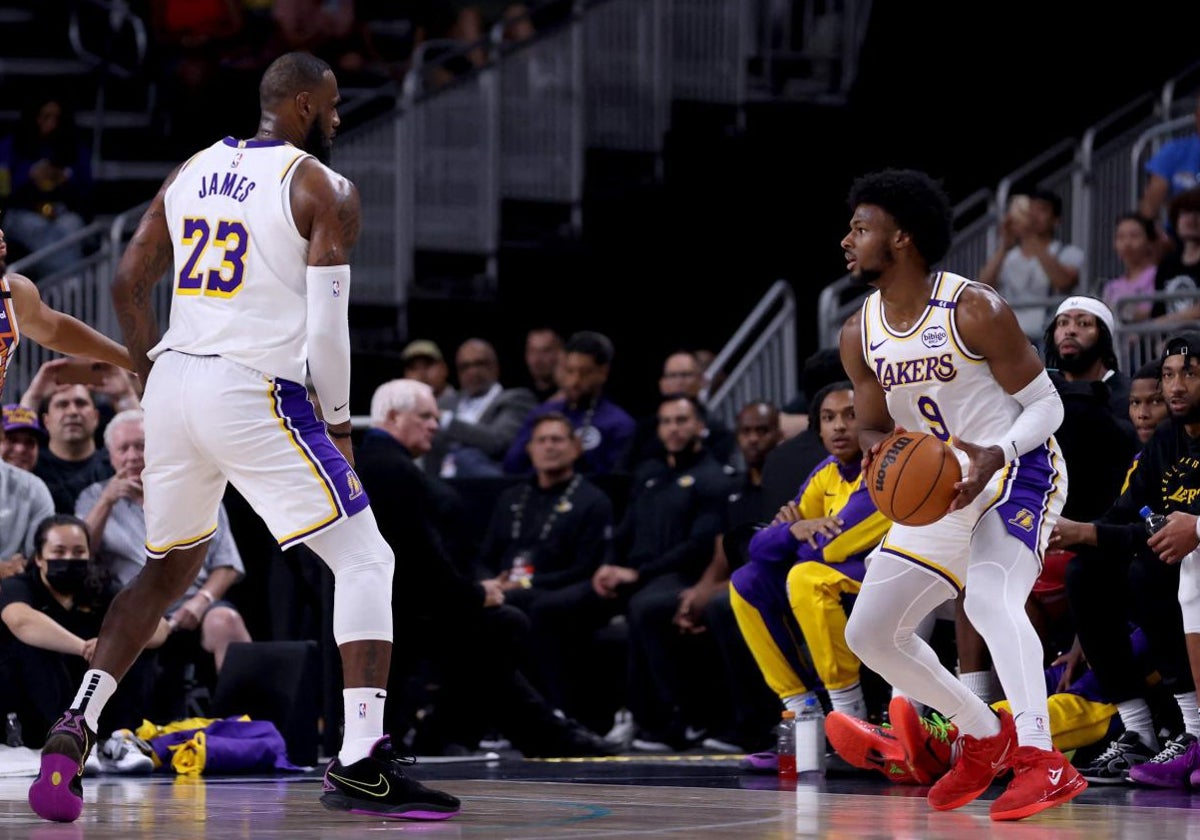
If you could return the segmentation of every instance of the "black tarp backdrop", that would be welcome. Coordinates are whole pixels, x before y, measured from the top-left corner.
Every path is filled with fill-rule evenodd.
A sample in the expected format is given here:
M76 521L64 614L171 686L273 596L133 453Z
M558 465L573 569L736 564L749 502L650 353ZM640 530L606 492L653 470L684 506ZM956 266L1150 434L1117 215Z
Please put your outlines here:
M567 332L588 327L610 333L619 348L610 389L613 396L636 412L652 410L661 356L676 346L719 348L772 282L781 277L791 281L800 301L801 356L816 348L814 306L821 287L842 273L839 241L848 222L845 194L854 175L885 166L913 166L943 178L954 201L990 185L1062 137L1079 137L1090 124L1200 59L1200 3L1144 3L1105 15L1093 4L1069 10L1062 4L1020 1L997 4L875 2L857 84L845 109L782 103L749 105L743 130L734 130L722 109L676 106L665 154L663 184L630 184L633 169L593 153L590 162L583 242L563 247L507 246L500 254L499 300L487 303L413 301L409 311L409 334L437 339L449 354L461 339L477 333L495 341L509 382L519 377L523 331L533 323L549 323ZM373 375L365 364L356 371L356 410L366 412Z

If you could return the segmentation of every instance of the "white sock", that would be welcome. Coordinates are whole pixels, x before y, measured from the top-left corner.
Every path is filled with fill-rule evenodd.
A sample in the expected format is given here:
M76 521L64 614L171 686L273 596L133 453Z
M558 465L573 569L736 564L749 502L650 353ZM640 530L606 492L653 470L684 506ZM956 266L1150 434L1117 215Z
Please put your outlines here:
M816 698L815 692L809 691L804 693L782 698L785 709L793 711L798 718L805 707L806 703L809 698Z
M81 685L69 709L82 712L89 728L98 735L98 720L105 706L117 688L117 681L110 673L90 668L84 675Z
M1143 699L1138 698L1117 703L1118 713L1124 728L1128 731L1136 733L1144 744L1153 752L1157 753L1160 748L1156 735L1150 709L1147 702Z
M858 719L865 720L867 716L865 701L860 683L856 682L851 685L840 689L829 689L828 693L834 710Z
M1175 694L1174 697L1180 708L1186 732L1200 738L1200 710L1197 705L1197 692L1193 691L1181 694Z
M923 717L927 715L929 711L927 707L901 690L893 686L891 694L892 698L901 697L907 699L914 709L919 717Z
M337 758L343 766L348 766L368 756L373 746L383 736L383 717L387 691L379 688L352 688L343 690L344 706L344 727L343 742Z
M1002 692L994 673L990 670L960 673L959 678L970 691L989 705L1002 698Z

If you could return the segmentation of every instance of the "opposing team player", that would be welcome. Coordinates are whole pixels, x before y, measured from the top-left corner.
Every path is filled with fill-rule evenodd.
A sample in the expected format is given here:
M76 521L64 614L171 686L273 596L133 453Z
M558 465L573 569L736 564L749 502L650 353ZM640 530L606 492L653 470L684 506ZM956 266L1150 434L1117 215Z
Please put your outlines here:
M202 564L227 480L249 501L284 548L304 541L331 567L336 579L333 626L344 673L345 732L340 752L325 772L325 806L383 817L441 820L458 812L460 801L406 777L382 723L392 644L390 592L395 557L383 539L351 463L349 399L348 260L360 228L360 204L355 186L326 166L338 121L338 84L328 65L306 53L288 53L269 65L260 84L261 121L252 140L224 139L199 152L172 172L145 213L119 267L112 294L130 355L146 383L144 488L148 563L114 601L104 622L93 659L71 707L50 730L29 800L44 819L75 820L82 808L80 777L100 712L170 603L183 594ZM159 341L149 291L169 269L174 291L168 331ZM325 416L322 425L304 388L306 362Z
M129 355L123 347L72 316L56 311L43 301L35 284L23 275L8 272L6 263L7 249L3 233L0 229L0 396L3 392L7 371L22 335L27 336L44 347L64 354L84 356L132 370Z

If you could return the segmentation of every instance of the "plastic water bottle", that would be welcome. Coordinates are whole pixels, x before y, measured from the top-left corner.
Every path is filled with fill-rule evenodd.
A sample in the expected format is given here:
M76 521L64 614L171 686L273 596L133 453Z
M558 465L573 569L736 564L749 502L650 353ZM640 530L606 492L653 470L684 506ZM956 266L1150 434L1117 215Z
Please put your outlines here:
M795 751L797 773L815 772L823 774L825 755L824 712L816 697L809 697L796 720Z
M1148 534L1152 535L1165 526L1167 519L1165 515L1153 513L1149 506L1143 506L1139 512L1144 521Z
M795 779L797 775L796 750L796 717L794 712L790 710L784 710L781 721L776 729L777 741L776 749L778 765L778 774L780 778Z

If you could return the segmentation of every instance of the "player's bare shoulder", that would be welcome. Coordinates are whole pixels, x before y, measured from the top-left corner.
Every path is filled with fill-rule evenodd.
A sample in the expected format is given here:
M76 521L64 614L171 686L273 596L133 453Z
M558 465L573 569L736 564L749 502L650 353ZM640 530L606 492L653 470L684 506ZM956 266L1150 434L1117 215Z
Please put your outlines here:
M959 336L971 352L990 359L1000 352L1006 351L1016 344L1027 345L1027 340L1010 306L995 289L980 283L969 283L961 292L953 312L954 325Z
M361 225L361 205L358 190L351 180L336 172L313 157L307 157L299 166L291 186L291 202L297 229L310 243L317 234L322 240L333 239L341 249L350 249L357 240ZM342 254L319 251L310 257L311 265L336 264L345 261Z

